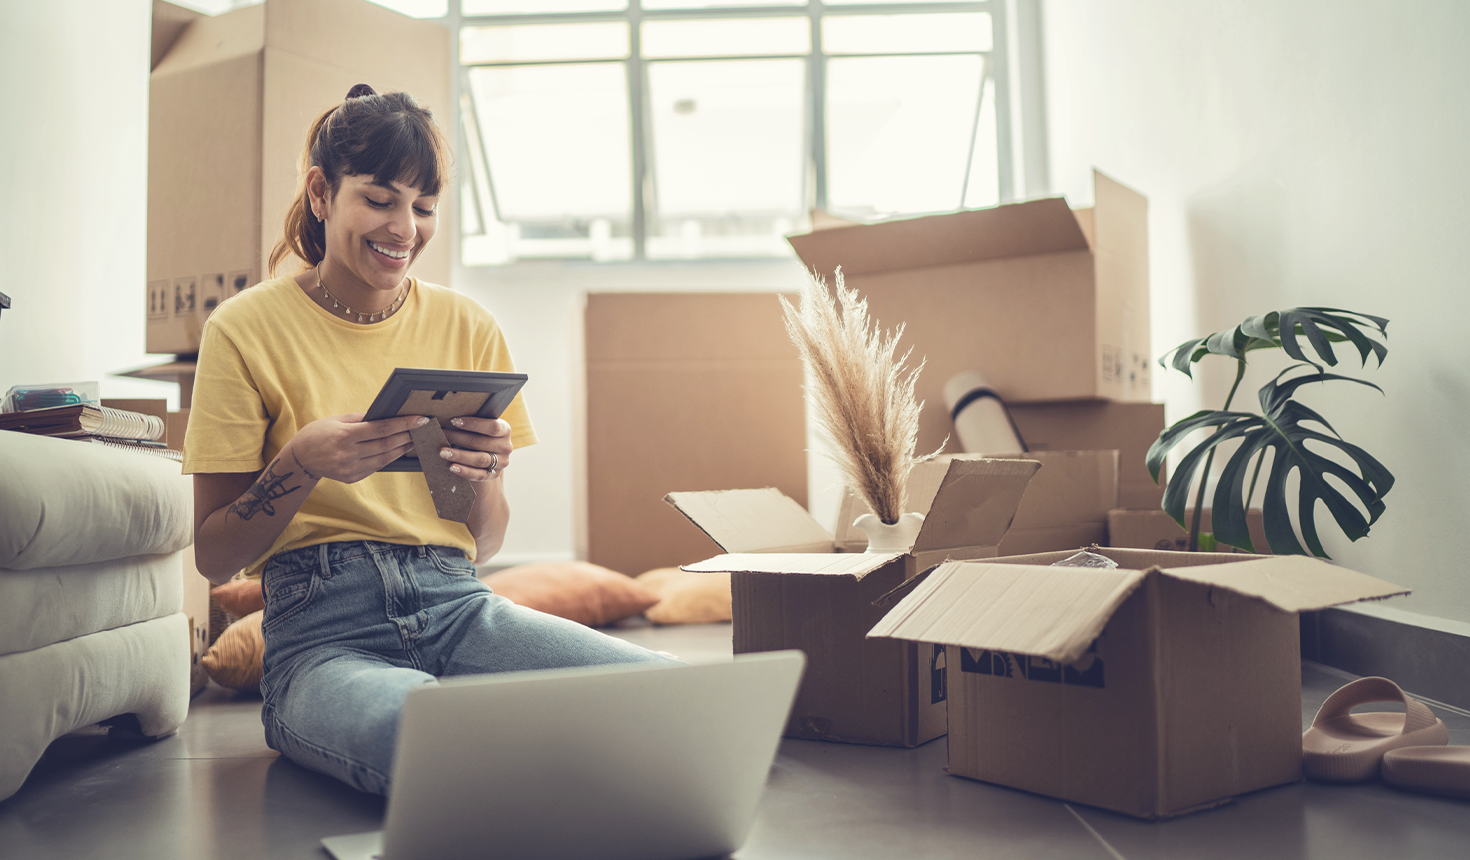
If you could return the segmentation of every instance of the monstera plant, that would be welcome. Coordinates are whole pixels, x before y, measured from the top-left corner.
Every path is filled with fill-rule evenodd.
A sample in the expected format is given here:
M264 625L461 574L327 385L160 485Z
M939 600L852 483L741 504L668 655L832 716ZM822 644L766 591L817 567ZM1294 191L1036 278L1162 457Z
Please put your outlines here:
M1267 460L1262 507L1265 534L1272 553L1326 556L1317 533L1317 504L1320 500L1344 534L1353 541L1365 536L1385 509L1383 501L1395 478L1374 456L1341 438L1324 417L1295 398L1317 384L1349 382L1381 390L1365 380L1328 372L1323 365L1337 366L1336 349L1343 346L1356 350L1363 368L1371 356L1380 366L1386 355L1386 318L1332 308L1301 307L1250 317L1237 326L1180 345L1158 360L1192 378L1192 364L1211 354L1236 360L1236 376L1221 410L1196 412L1165 429L1146 455L1148 467L1156 483L1165 457L1196 431L1210 431L1210 435L1180 458L1167 482L1162 508L1190 533L1190 550L1217 542L1255 552L1247 526L1247 511ZM1230 410L1252 351L1280 348L1296 361L1259 390L1260 413ZM1217 480L1212 507L1213 536L1200 534L1200 516L1212 463L1221 446L1238 442ZM1299 542L1291 521L1288 477L1295 471L1298 477L1295 493L1296 521L1307 548ZM1184 523L1189 493L1197 485L1191 524Z

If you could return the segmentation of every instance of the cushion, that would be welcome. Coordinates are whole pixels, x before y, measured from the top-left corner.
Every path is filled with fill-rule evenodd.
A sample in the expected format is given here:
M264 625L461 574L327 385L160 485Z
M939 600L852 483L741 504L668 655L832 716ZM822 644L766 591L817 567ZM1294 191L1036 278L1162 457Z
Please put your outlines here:
M0 542L0 567L17 570L78 565L134 556L173 553L192 543L193 534L192 479L181 474L179 462L75 441L0 430Z
M264 645L262 629L263 609L247 615L226 628L209 650L201 661L210 678L222 686L239 690L258 691L263 674L263 661Z
M248 579L238 575L227 582L211 589L210 596L226 611L239 619L265 608L263 593L260 580L256 579Z
M606 625L642 612L660 601L658 596L626 575L586 562L553 562L523 565L484 575L479 578L496 593L520 605L595 627Z
M642 574L634 580L659 596L659 602L645 612L646 617L655 624L669 625L726 622L732 619L731 598L731 583L729 573L692 573L673 568L660 568Z

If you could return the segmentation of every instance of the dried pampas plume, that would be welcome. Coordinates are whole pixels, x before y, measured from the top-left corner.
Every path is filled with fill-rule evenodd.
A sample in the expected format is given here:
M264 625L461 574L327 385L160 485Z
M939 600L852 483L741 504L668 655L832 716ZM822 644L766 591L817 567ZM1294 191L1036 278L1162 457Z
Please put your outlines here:
M907 477L913 464L936 455L914 458L921 407L914 399L915 384L924 362L906 374L905 369L911 350L895 358L897 343L903 332L902 324L884 338L867 316L867 303L853 290L845 287L840 268L835 272L835 302L824 280L811 271L802 292L799 312L782 296L785 326L801 355L807 371L807 399L819 425L834 443L832 455L845 479L884 523L894 524L905 510Z

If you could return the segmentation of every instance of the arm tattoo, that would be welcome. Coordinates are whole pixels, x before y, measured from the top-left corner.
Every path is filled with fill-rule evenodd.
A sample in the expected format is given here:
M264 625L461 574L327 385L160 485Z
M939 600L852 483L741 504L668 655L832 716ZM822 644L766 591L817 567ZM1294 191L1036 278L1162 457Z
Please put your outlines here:
M319 480L320 476L312 474L302 463L293 448L291 452L293 459L304 474L309 478L315 480Z
M272 502L300 489L300 485L287 488L283 485L294 473L289 471L279 475L274 471L274 464L270 464L255 484L250 487L245 496L232 505L227 511L227 515L232 512L244 520L249 520L258 513L263 512L268 516L274 516L276 512Z

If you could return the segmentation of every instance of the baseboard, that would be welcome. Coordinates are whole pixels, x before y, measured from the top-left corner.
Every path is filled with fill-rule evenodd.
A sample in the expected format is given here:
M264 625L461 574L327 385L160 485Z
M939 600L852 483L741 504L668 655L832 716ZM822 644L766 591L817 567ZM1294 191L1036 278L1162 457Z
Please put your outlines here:
M1470 625L1369 604L1359 607L1330 609L1301 615L1302 658L1358 675L1387 677L1407 691L1463 709L1470 709Z

